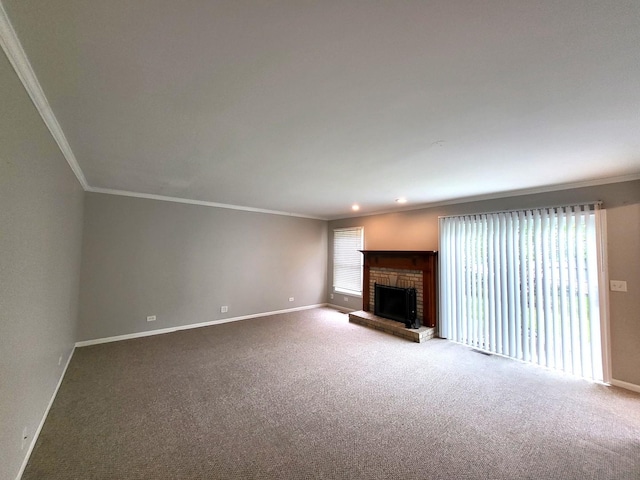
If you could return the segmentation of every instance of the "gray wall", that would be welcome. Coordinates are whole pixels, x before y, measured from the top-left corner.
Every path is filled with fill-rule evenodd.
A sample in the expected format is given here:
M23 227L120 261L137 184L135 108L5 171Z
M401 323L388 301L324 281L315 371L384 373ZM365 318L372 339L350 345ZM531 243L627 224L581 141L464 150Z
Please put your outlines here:
M54 392L75 342L80 265L83 191L5 56L0 53L0 103L2 110L0 117L0 479L15 479L30 443ZM29 436L27 446L21 450L22 431L26 425Z
M414 250L438 250L438 216L559 205L576 202L602 200L607 211L607 222L609 279L626 280L628 284L628 293L610 292L610 322L613 378L640 386L640 180L592 187L482 201L380 215L343 219L329 222L328 263L327 287L330 295L332 287L332 257L333 229L351 226L365 226L365 249ZM343 294L334 294L334 298L327 302L347 308L362 309L362 300L357 297L348 297L349 301L345 303Z
M323 303L326 297L327 222L317 220L94 193L86 193L79 339L87 340L179 326ZM148 315L157 315L157 320L152 323L145 321ZM222 305L230 306L227 314L219 313Z

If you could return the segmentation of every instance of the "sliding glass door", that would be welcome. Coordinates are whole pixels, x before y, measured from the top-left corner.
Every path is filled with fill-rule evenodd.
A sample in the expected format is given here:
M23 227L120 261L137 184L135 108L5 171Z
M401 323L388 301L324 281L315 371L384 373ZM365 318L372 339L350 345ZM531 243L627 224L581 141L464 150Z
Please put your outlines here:
M440 248L441 336L476 348L557 369L595 380L603 379L598 273L599 205L587 205L440 218Z

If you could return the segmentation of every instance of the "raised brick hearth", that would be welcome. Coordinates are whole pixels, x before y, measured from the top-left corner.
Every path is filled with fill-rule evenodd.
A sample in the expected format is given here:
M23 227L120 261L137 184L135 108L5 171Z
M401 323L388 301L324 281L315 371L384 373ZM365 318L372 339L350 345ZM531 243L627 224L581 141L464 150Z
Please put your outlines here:
M406 339L419 343L429 340L435 336L435 328L422 326L417 329L407 329L403 323L377 316L370 312L360 311L349 313L349 322L361 325L388 333Z

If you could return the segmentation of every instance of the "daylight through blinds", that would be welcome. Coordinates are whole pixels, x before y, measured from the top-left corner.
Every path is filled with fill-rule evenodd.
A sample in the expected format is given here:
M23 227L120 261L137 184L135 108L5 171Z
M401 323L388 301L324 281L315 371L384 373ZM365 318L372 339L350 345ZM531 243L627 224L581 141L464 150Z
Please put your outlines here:
M360 251L363 247L363 227L354 227L334 230L334 255L333 284L334 290L354 294L361 294L362 286L362 274L363 256Z
M440 218L440 279L442 336L473 347L553 368L595 380L603 380L598 279L598 251L599 205L586 205L444 218Z

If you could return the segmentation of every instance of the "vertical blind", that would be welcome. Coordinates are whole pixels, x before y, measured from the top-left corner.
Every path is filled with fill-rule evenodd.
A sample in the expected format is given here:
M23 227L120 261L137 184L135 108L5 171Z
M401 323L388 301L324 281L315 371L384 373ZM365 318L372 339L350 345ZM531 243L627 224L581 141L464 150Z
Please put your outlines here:
M487 351L504 355L596 380L603 380L598 279L599 204L584 205L444 218L440 218L440 246L441 336Z
M360 251L363 247L363 227L351 227L353 228L334 229L333 252L333 287L335 291L360 295L362 292L362 274L363 256Z

